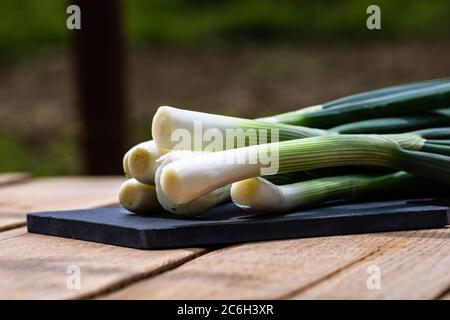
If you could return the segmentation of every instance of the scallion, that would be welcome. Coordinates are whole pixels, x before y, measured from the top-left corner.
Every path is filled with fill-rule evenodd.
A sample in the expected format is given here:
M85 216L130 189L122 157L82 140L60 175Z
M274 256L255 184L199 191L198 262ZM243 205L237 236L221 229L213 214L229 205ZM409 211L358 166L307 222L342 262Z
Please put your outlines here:
M198 151L218 151L240 147L271 142L272 129L278 132L277 137L279 141L283 141L311 137L338 134L329 131L298 126L294 126L275 123L270 123L247 119L224 116L193 111L164 106L159 108L153 119L152 131L154 140L157 146L164 149L178 149ZM425 141L422 137L414 133L400 134L385 135L389 138L400 144L403 148L414 150L419 150ZM210 139L214 134L219 140L203 139L206 131L210 130ZM260 138L259 132L265 133L263 142ZM179 136L173 133L179 129ZM212 144L216 150L209 150ZM187 144L182 141L187 140Z
M197 151L216 151L206 149L214 145L218 138L222 141L226 141L227 136L234 138L227 140L228 145L220 145L219 148L226 149L251 145L261 143L261 137L260 133L265 132L263 143L271 142L271 130L277 130L279 135L277 138L281 141L323 135L330 134L324 130L280 124L274 124L266 122L211 114L175 108L173 107L163 106L158 108L152 123L152 135L154 140L159 147L166 149L181 149ZM181 140L186 137L191 139L186 142ZM204 134L209 137L204 139Z
M125 155L124 160L124 164L126 161L129 176L134 178L140 182L149 185L154 185L155 175L156 170L158 166L157 159L169 151L164 149L157 146L153 140L151 140L140 144L134 147Z
M167 197L176 204L186 203L218 188L237 181L263 175L307 170L326 167L364 165L389 167L404 171L426 178L450 184L450 157L401 149L398 144L387 138L375 135L335 135L285 141L274 144L259 145L213 153L204 155L201 161L185 159L175 161L167 165L162 171L160 181L162 190ZM276 172L269 171L275 160L277 168ZM277 156L268 155L272 150L277 150ZM258 161L252 162L247 160L254 158L256 153ZM269 162L269 169L264 171ZM242 158L246 161L235 161Z
M422 137L428 140L429 139L434 139L438 140L445 139L450 139L450 127L441 127L439 128L431 128L419 130L412 132L413 133Z
M421 112L442 108L447 108L450 104L450 80L442 80L423 87L419 87L412 90L400 91L372 97L366 99L343 102L333 107L316 109L309 112L295 111L289 112L261 119L266 121L319 128L330 128L347 123L364 120L378 118L414 114Z
M119 200L123 207L132 212L142 214L149 214L158 212L162 212L162 207L160 206L158 201L155 187L146 185L141 183L134 179L127 179L121 186L119 190L118 196Z
M358 133L367 134L376 134L393 133L406 132L423 128L438 127L448 125L450 125L450 109L439 109L434 111L418 115L414 115L399 117L381 118L359 121L345 124L329 129L329 131L346 134L354 134Z
M233 183L231 190L232 201L242 209L254 211L258 213L286 211L301 207L321 204L335 200L352 200L383 195L408 195L413 194L416 189L410 188L412 184L417 188L423 188L427 191L435 190L435 185L429 181L415 177L413 175L403 172L396 172L384 175L348 175L334 176L308 180L284 185L276 185L263 178L252 178Z
M448 78L443 78L441 79L437 79L415 82L392 86L382 88L368 91L360 93L354 94L340 98L324 103L322 109L334 108L340 105L352 102L358 102L392 94L408 92L419 89L428 87L436 84L448 82L450 79Z
M159 160L160 164L156 172L155 183L157 198L162 207L167 211L174 214L184 216L190 216L197 215L221 203L230 199L230 191L231 185L226 185L216 189L204 195L182 204L176 204L168 198L162 190L160 182L161 180L161 175L163 170L166 165L174 161L183 157L189 157L185 152L184 156L182 153L173 152L163 157Z

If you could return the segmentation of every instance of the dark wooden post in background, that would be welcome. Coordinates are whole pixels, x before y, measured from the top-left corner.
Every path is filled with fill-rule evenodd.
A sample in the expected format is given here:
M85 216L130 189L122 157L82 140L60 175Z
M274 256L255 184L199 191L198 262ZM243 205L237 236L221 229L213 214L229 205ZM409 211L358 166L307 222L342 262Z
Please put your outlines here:
M84 155L84 166L86 174L113 174L121 172L125 137L124 74L124 44L122 32L121 2L117 0L74 0L68 2L78 5L81 10L81 30L74 31L75 69L77 80L78 99L77 103L80 118L82 122L81 141L82 150Z

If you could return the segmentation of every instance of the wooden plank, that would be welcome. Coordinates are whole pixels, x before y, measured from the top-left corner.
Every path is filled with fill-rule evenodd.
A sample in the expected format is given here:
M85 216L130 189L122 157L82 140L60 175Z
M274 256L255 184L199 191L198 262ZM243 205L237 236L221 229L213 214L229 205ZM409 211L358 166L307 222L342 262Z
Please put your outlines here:
M144 251L68 239L26 233L25 227L0 233L0 295L0 299L11 299L24 298L28 299L67 298L86 298L118 288L129 283L176 266L204 251L200 249L187 249L156 251ZM72 209L110 205L116 203L117 189L123 178L111 177L94 178L74 177L72 178L53 178L39 179L23 184L3 188L0 194L0 223L5 222L9 212L9 218L24 221L24 214L29 211L40 210ZM67 274L71 267L79 268L81 276L80 290L67 287L67 281L72 274Z
M174 267L194 257L203 251L199 249L186 249L151 251L139 250L81 241L26 233L21 235L16 233L0 240L0 294L0 299L63 299L86 298L92 297L100 293L116 289L131 282ZM76 287L77 281L73 281L74 273L79 270L80 288ZM68 281L72 286L67 285Z
M264 242L234 246L209 253L187 263L176 269L135 284L104 297L106 299L263 299L286 298L300 288L305 287L353 264L364 259L396 239L394 234L390 233L373 234L327 237L280 241Z
M19 173L6 173L0 174L0 186L3 186L14 183L22 182L29 178L30 178L30 174L26 173L22 173L18 172Z
M324 281L294 296L297 299L429 299L438 298L450 288L450 227L432 230L396 233L396 240L383 247L377 252L347 269ZM367 283L369 276L373 275L375 269L379 269L380 279L380 289L374 288L372 282L372 289L368 288Z
M5 239L9 239L9 238L21 236L27 233L26 227L21 227L23 228L17 228L15 229L2 232L0 232L0 241Z
M113 177L79 177L47 178L35 179L28 182L2 187L0 194L0 231L23 225L25 224L25 214L33 211L56 210L66 210L98 207L117 204L117 191L124 178L112 176Z
M4 232L4 231L24 226L26 223L25 219L22 215L4 213L0 211L0 232Z

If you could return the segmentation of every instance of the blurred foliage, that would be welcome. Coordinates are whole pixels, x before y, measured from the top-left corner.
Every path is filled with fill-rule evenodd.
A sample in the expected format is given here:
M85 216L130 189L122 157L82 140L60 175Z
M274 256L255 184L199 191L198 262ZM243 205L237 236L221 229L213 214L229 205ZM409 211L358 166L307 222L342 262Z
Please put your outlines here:
M25 137L18 135L4 132L0 132L0 153L1 157L0 172L9 172L24 171L32 173L36 176L42 176L68 174L78 174L81 172L79 154L75 137L67 134L56 136L43 142L41 138L39 141L30 141L30 137Z
M325 1L288 0L282 1L266 0L123 0L127 38L135 44L145 43L182 46L214 41L259 40L306 40L319 41L360 39L366 41L381 39L438 38L450 36L450 20L448 16L450 9L450 1L434 0L416 0L412 1L392 0L379 0L375 3L381 7L382 17L382 30L370 31L365 27L367 18L366 9L373 1L355 0ZM0 5L0 57L11 57L15 55L31 52L47 46L60 45L67 42L69 34L65 26L66 7L71 1L57 0L1 0Z
M68 35L66 27L66 2L59 0L2 0L0 3L0 58L9 58L18 55L29 53L33 53L45 47L64 44L67 41Z
M128 29L131 39L139 43L147 41L175 44L189 44L216 39L225 40L251 39L264 40L320 40L361 38L367 40L390 38L425 37L441 37L450 35L450 21L448 17L450 2L438 0L417 0L413 1L383 0L376 1L356 0L342 0L338 1L320 0L313 1L291 0L280 1L270 0L222 0L218 1L198 0L172 0L156 1L126 0ZM375 3L380 6L382 14L382 30L375 32L366 29L367 7Z

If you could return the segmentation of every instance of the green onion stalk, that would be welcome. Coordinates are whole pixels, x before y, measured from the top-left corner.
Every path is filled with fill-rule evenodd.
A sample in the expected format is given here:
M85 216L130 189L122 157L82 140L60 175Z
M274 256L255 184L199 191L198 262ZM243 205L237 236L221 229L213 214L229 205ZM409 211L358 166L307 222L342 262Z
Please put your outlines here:
M376 134L395 133L406 132L425 128L442 127L440 126L450 125L450 108L445 109L440 109L422 114L399 117L381 118L365 120L344 124L330 129L328 131L346 134Z
M422 152L402 149L398 144L387 138L375 135L336 135L300 139L247 147L205 154L200 159L181 159L170 163L163 169L159 180L162 191L168 199L176 204L187 203L216 189L241 180L260 176L338 166L382 166L404 171L418 176L450 185L450 157Z
M160 180L161 182L161 175L165 167L170 163L177 160L190 158L198 156L198 153L187 151L173 151L163 156L158 160L159 164L156 174L155 183L156 193L158 201L165 210L176 215L185 216L194 216L204 212L214 207L219 204L230 200L230 193L231 185L226 185L216 189L204 195L185 203L179 204L175 203L168 198L162 190Z
M398 93L410 92L414 90L430 87L432 85L445 82L449 80L449 78L437 79L418 82L414 82L410 83L392 86L368 91L350 95L317 105L310 106L302 108L293 112L297 114L312 112L326 109L339 108L340 105L344 105L350 103L354 103L368 100ZM271 118L270 116L266 118L260 118L266 120ZM276 122L276 119L271 120Z
M190 216L197 215L221 203L230 199L230 191L231 185L219 188L203 196L181 205L177 205L167 199L161 191L159 182L154 186L142 183L133 178L125 181L120 187L118 195L119 201L124 208L133 213L148 215L159 214L165 211L178 215L185 216ZM159 181L160 170L156 170L156 177L155 182ZM164 164L161 164L160 168L164 168Z
M122 164L124 173L126 178L131 178L131 176L129 172L128 162L129 156L131 149L130 150L126 152L123 158Z
M373 96L373 97L344 101L331 107L315 106L311 110L303 111L299 110L259 119L264 121L319 128L330 128L348 123L370 119L415 114L436 109L448 108L450 104L450 80L446 79L424 86L419 86L409 90L401 90Z
M165 211L182 216L192 216L197 215L210 209L223 202L230 200L230 193L231 185L227 185L212 191L205 195L195 199L187 203L177 204L169 200L162 191L160 181L161 172L168 163L178 160L198 156L205 153L190 151L171 151L163 155L159 158L155 160L155 154L149 154L148 157L152 157L152 161L151 168L155 170L154 174L150 169L145 171L155 177L152 180L155 186L142 183L135 179L131 179L124 183L119 194L119 198L124 207L130 211L138 213L150 214L154 211L159 212L162 207ZM319 173L316 172L312 173L303 171L270 176L270 180L277 184L284 184L291 183L295 181L310 179ZM149 148L145 148L146 152L148 153ZM160 204L155 206L155 202Z
M162 208L159 204L157 198L156 190L154 186L151 186L141 183L135 179L128 179L121 185L119 191L118 195L119 201L124 208L134 213L143 214L150 214L159 213L163 212Z
M430 193L431 190L439 191L435 183L419 178L402 171L383 175L350 175L334 176L308 180L284 185L276 185L260 177L243 180L232 184L231 193L232 201L239 207L246 210L254 211L258 213L288 211L297 208L316 205L335 200L357 200L368 197L387 196L385 194L406 196L418 194L414 190L420 190L420 194ZM416 188L411 188L412 184Z
M433 144L441 145L450 146L450 139L446 140L434 140L430 139L426 141Z
M325 130L252 120L205 113L164 106L159 108L153 119L152 131L155 144L160 153L170 150L219 151L258 144L264 144L272 141L284 141L317 136L337 135L338 133ZM398 134L387 134L383 136L396 142L404 149L419 151L423 151L423 147L430 144L422 135L433 136L439 131L441 136L447 134L449 127L436 129ZM154 164L158 157L143 155L148 148L138 148L138 156L130 156L129 162L135 163L129 167L134 169L131 176L144 183L149 183L154 180L154 173L158 167ZM435 148L431 145L425 151L448 155L446 148ZM273 135L276 130L277 138L273 140ZM434 141L433 145L441 143ZM205 138L207 136L212 139Z
M445 155L450 156L450 144L438 143L426 142L421 149L421 151L431 153Z
M266 122L240 118L211 114L187 110L166 106L160 106L154 116L152 123L152 135L154 140L159 147L164 149L173 150L214 151L246 146L257 144L296 139L330 134L324 130L281 124L274 124ZM277 133L277 137L271 137L275 129Z
M414 134L418 135L423 138L429 140L450 140L450 127L441 127L437 128L431 128L419 130L412 132Z
M417 82L413 82L404 84L386 87L382 88L359 93L350 95L327 102L321 105L315 106L310 110L315 110L335 108L341 106L339 105L346 104L352 102L359 102L394 94L399 93L410 92L415 90L429 87L436 84L448 82L450 79L448 78L443 78L441 79L436 79ZM303 111L309 107L298 110L299 112Z
M155 173L159 164L156 160L169 151L159 147L151 140L139 144L131 148L125 155L123 159L123 166L125 174L127 178L133 178L144 184L154 186L155 184Z

